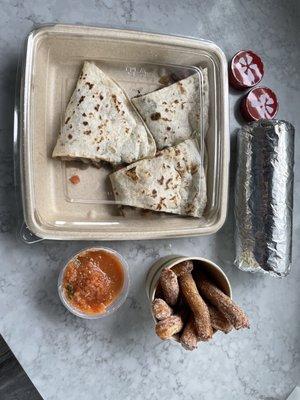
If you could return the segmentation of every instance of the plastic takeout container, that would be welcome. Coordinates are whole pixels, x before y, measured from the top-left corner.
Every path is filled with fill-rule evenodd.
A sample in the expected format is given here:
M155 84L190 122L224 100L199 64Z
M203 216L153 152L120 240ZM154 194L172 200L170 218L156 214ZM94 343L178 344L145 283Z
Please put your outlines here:
M148 273L146 279L146 293L149 300L151 312L153 319L156 324L157 321L153 314L151 305L154 299L158 283L162 270L167 268L171 268L180 263L188 260L192 260L194 265L194 269L201 268L214 283L228 296L232 299L232 291L230 283L225 273L218 265L211 261L205 258L199 257L189 257L177 255L170 255L159 259L153 264ZM179 342L178 335L175 335L170 339Z
M110 315L120 308L125 301L127 297L129 289L129 270L128 265L125 259L117 252L109 248L101 247L93 247L84 249L78 252L69 259L67 261L65 265L61 271L59 275L58 282L58 292L60 299L63 304L70 312L79 317L87 319L97 319L105 317ZM123 268L124 278L124 282L122 290L120 294L110 305L106 307L105 313L89 314L83 312L78 309L71 304L66 297L64 289L62 285L63 280L65 271L69 263L75 259L80 255L82 255L88 251L98 251L100 250L111 253L121 262Z
M17 161L20 171L20 184L24 222L20 237L28 242L34 242L41 239L80 240L125 240L204 235L216 232L224 224L227 208L229 149L227 62L223 52L212 42L189 38L113 29L65 25L54 25L38 28L28 35L21 74L20 95L17 99L15 114L15 138ZM204 140L203 127L199 127L199 148L203 155L205 149L205 163L207 183L207 206L201 219L150 212L146 214L134 209L120 211L107 181L108 170L104 167L99 169L76 162L63 162L51 158L66 106L74 87L84 60L93 61L119 83L130 97L162 87L162 76L175 74L179 79L196 70L201 81L201 68L207 68L209 87L209 127ZM80 174L80 185L71 185L69 179L74 174Z

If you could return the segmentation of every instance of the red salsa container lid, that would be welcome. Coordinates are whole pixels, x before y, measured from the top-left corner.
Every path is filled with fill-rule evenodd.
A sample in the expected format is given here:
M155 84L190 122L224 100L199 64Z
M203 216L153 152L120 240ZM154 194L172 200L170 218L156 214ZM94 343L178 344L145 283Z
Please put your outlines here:
M279 106L276 94L268 87L258 87L253 89L242 99L241 106L241 112L244 118L249 121L256 121L260 119L273 119L276 115L278 111Z
M264 65L261 59L257 54L250 50L242 50L235 54L231 61L231 64L229 70L229 80L231 85L237 89L243 90L243 89L252 87L259 83L264 75Z

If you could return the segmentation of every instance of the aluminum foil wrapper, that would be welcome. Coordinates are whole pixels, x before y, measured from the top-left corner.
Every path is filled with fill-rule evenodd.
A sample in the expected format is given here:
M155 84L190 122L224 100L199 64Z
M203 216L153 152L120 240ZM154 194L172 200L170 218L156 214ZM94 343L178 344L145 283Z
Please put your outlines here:
M235 263L238 268L245 271L256 272L258 271L281 277L287 275L290 269L292 256L292 224L293 202L293 175L294 153L294 127L286 121L274 120L262 120L243 126L238 134L237 144L238 154L238 164L235 191L236 245L236 258Z

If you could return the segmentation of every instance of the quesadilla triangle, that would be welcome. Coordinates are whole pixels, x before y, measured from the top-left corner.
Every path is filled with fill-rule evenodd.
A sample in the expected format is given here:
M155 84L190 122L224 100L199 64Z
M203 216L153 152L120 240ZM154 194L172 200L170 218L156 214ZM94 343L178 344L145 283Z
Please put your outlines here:
M206 182L205 175L200 154L195 141L189 139L176 146L167 148L157 153L154 158L141 160L130 165L111 174L110 178L116 202L119 204L156 211L197 217L201 217L205 208L207 199L206 192Z
M85 62L77 83L66 110L62 128L53 152L53 157L60 157L66 159L74 159L91 160L95 162L104 161L114 164L129 163L145 157L154 156L156 151L155 141L145 125L120 87L93 63Z
M200 78L200 73L196 73L171 85L150 93L130 99L144 120L155 140L158 149L162 149L166 147L173 146L187 139L195 137L201 131L201 116L203 120L204 135L208 128L208 113L209 99L207 69L202 69L202 81Z

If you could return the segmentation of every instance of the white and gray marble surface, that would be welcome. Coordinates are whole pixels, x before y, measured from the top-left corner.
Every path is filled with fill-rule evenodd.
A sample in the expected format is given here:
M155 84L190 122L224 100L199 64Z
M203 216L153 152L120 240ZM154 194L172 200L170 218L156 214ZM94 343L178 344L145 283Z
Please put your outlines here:
M0 331L43 397L48 400L73 399L77 400L112 399L177 400L181 399L210 400L257 400L285 399L295 386L300 383L300 306L299 229L300 219L299 110L300 32L299 1L262 0L248 1L186 0L182 1L162 0L90 0L38 1L0 0L0 126L1 130L0 141ZM87 244L76 242L44 242L30 247L16 240L12 155L12 136L14 87L18 56L25 36L33 27L48 22L61 22L125 27L199 37L215 41L230 58L239 49L252 48L262 55L267 68L263 83L275 89L280 99L280 117L291 121L296 127L294 234L294 263L291 274L283 280L240 272L233 267L234 248L233 241L232 196L227 222L219 233L210 237L157 241L104 243L123 254L130 264L131 284L129 297L124 306L113 316L104 320L87 321L76 318L66 311L59 302L56 290L57 277L64 261L71 254ZM207 256L221 265L231 280L235 299L247 310L251 319L251 331L235 332L227 336L219 334L212 343L200 345L198 351L187 353L178 346L167 342L161 342L155 337L144 288L145 275L148 268L157 257L172 253ZM235 108L239 95L231 92L231 133L240 125L235 117ZM232 134L232 156L234 160L234 135Z

